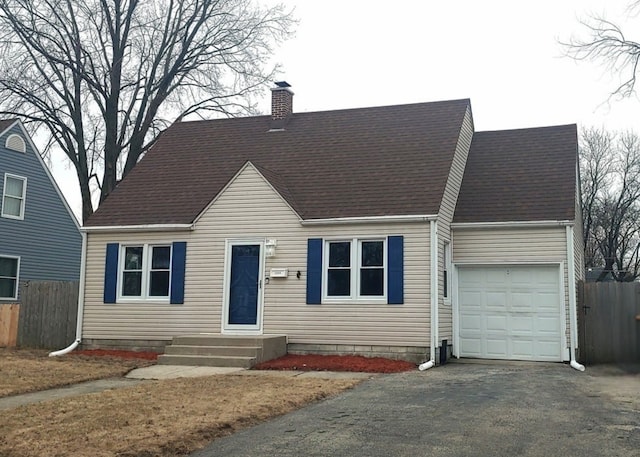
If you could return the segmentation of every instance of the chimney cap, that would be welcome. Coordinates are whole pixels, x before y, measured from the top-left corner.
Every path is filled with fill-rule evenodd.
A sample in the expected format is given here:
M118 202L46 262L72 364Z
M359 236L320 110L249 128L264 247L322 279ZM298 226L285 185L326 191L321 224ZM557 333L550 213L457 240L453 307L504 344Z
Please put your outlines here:
M286 88L291 87L291 85L285 81L278 81L274 83L277 84L275 85L281 88Z

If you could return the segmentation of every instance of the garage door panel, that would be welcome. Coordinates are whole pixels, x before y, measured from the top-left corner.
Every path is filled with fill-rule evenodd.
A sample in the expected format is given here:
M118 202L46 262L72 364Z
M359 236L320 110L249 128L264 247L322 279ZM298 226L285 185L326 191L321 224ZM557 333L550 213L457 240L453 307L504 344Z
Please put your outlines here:
M515 291L511 293L510 305L514 310L521 311L533 311L535 306L534 304L534 300L531 293L523 290L521 291Z
M498 358L502 359L507 358L508 354L508 345L506 341L502 338L498 339L494 339L487 337L485 343L485 351L488 356L494 358Z
M467 309L480 308L482 303L482 292L468 289L463 291L459 294L459 303Z
M517 335L531 335L535 332L534 316L529 316L524 315L520 316L512 316L509 323L510 330L512 334Z
M527 360L562 360L561 338L562 328L560 284L558 266L509 266L507 267L460 267L458 271L459 297L459 319L460 355L464 357L472 357Z
M500 316L492 315L485 318L486 325L485 326L485 330L488 332L494 332L498 331L505 335L507 331L508 327L508 317L505 315Z
M492 309L494 308L498 310L503 310L507 304L507 300L508 300L506 292L502 291L487 291L484 300L484 304L486 308Z
M536 324L537 330L540 334L555 335L559 334L561 330L561 326L559 317L551 316L553 317L538 317L536 320Z
M535 356L537 360L546 361L558 361L557 352L557 342L554 338L554 340L539 340L536 345L537 350L536 351Z
M460 345L461 351L464 351L468 357L478 357L478 358L482 357L482 352L481 350L482 342L479 336L477 338L473 338L469 337L465 338L460 338Z

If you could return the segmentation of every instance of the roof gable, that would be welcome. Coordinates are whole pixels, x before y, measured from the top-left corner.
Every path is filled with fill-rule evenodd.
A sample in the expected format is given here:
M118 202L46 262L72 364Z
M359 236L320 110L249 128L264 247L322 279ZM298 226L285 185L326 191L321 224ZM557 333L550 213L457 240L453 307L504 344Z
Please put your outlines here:
M226 190L233 186L236 181L249 169L253 170L264 182L283 203L288 206L291 211L299 218L299 216L293 207L289 203L288 198L284 198L281 191L287 194L288 190L284 184L276 174L268 170L258 166L249 161L248 160L216 196L198 216L195 221L196 222L221 198L225 195Z
M284 131L270 131L271 117L267 116L178 123L169 128L136 167L117 187L89 220L87 226L99 226L190 223L206 208L245 163L250 161L298 214L304 220L346 217L358 217L437 213L469 100L451 101L321 112L292 114Z
M578 156L577 141L577 129L575 125L559 126L501 131L476 132L473 137L453 221L459 223L527 221L566 221L575 219L576 173Z

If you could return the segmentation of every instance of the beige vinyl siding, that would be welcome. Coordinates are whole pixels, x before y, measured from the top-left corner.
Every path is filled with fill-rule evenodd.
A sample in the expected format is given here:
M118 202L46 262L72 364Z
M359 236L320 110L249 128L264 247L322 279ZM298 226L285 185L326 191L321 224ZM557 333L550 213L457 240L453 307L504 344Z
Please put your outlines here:
M273 278L264 286L263 307L263 333L268 334L286 334L290 343L410 346L427 346L429 339L429 223L302 226L297 216L253 166L248 165L203 214L193 232L135 234L89 234L84 338L168 339L177 334L204 332L220 333L222 324L225 239L276 239L276 257L266 258L265 274L272 268L289 268L288 278ZM374 303L306 305L307 238L323 238L384 237L390 235L404 235L404 305L391 305ZM103 305L104 253L107 242L154 241L188 241L184 305L119 303ZM301 279L296 278L297 270L301 272Z
M451 242L451 225L462 181L473 134L473 123L470 108L467 108L459 136L458 142L445 188L438 216L438 298L439 313L438 317L439 339L447 339L450 344L453 338L453 313L450 299L445 304L444 297L444 250L445 242ZM452 276L449 272L449 282Z
M494 265L513 263L512 264L556 263L563 262L564 302L566 317L566 337L569 342L568 290L567 247L565 226L545 228L457 228L453 230L453 263L459 265L463 264Z

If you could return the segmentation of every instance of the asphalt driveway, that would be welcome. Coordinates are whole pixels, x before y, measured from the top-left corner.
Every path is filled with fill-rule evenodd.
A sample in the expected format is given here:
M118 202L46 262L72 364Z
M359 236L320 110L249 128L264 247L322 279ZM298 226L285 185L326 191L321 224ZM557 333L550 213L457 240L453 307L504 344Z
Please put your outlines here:
M192 457L219 456L519 456L640 456L640 377L597 368L581 373L561 364L511 363L452 363L432 370L376 377L339 396L216 441Z

